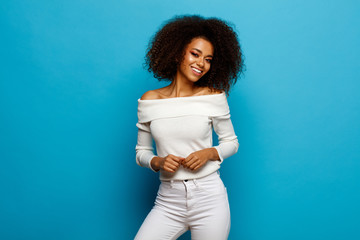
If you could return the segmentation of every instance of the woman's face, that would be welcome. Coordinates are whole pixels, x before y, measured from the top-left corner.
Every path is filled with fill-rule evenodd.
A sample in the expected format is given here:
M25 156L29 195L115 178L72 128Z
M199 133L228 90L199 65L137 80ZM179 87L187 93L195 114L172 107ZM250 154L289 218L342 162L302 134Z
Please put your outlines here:
M213 51L214 53L213 45L208 41L203 38L199 37L193 39L185 48L185 52L184 57L182 62L178 68L177 76L182 77L192 82L196 82L210 70L211 65L211 61L213 57Z

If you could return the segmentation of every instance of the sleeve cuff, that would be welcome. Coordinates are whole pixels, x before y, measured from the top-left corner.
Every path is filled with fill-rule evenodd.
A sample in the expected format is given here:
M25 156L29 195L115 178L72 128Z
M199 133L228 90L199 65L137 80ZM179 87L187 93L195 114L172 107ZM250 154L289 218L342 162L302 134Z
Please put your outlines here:
M220 161L220 163L222 163L224 159L222 155L221 150L219 146L215 146L213 147L217 150Z
M152 168L151 163L151 161L153 158L154 157L157 155L153 155L153 157L152 155L148 163L148 168L152 170L154 172L159 172L157 171L156 171Z
M145 167L150 169L155 172L156 172L151 166L151 160L157 155L155 155L151 152L145 152L140 156L138 156L138 165L142 166L140 167Z

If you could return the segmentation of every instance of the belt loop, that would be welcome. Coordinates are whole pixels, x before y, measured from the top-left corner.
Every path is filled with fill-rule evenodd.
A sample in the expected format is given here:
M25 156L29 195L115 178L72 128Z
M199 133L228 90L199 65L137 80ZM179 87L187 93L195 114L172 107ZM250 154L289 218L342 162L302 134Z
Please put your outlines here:
M198 188L199 187L196 179L193 179L194 185Z
M173 187L174 180L170 180L170 188L174 188Z

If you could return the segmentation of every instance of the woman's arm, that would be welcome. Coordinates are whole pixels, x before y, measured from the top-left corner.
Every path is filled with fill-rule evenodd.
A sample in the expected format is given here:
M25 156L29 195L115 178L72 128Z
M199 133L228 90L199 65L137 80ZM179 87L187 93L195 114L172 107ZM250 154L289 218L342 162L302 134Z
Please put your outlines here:
M154 151L150 129L149 123L137 123L136 125L138 128L138 133L136 149L136 163L140 166L149 168L154 171L157 171L151 167L151 161L155 156Z
M138 165L149 168L155 172L162 170L170 172L176 172L184 158L172 155L169 155L163 158L155 155L154 151L152 138L150 130L150 123L137 123L138 131L138 136L136 148L136 161Z
M176 172L184 159L184 158L172 155L169 155L164 158L163 158L156 156L152 158L151 162L151 166L155 171L164 170L170 172Z
M208 148L197 151L194 152L187 156L182 163L182 164L184 167L194 171L198 169L204 165L207 161L212 160L220 160L220 158L216 149L214 147L212 148Z
M233 126L230 118L230 114L226 115L212 118L212 121L215 133L218 135L219 145L215 146L215 147L203 149L192 153L188 156L185 159L182 163L184 167L194 171L202 167L207 161L212 160L218 160L221 162L226 158L230 157L238 151L239 144L233 128Z
M219 157L220 162L221 162L225 159L233 155L238 151L239 145L237 137L234 130L233 125L230 118L230 114L229 114L221 116L215 117L212 118L213 126L215 132L218 136L218 140L219 144L213 148L217 150Z

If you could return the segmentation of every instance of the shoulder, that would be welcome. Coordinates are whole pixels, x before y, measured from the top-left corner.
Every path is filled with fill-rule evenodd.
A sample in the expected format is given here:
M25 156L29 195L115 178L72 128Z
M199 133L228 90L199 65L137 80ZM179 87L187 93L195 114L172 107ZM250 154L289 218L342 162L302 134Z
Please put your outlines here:
M157 90L151 90L146 92L142 95L141 100L149 100L158 99L159 97L159 92L158 94Z
M169 86L168 86L152 90L145 92L141 98L141 100L150 100L159 99L168 98L169 96Z
M211 94L220 94L224 92L224 91L216 89L212 89L212 91L210 88Z
M199 93L199 95L211 95L220 94L224 92L225 91L220 90L207 87L204 87Z
M163 87L158 89L152 90L146 92L142 95L141 100L151 100L158 99L169 98L168 88L167 87ZM223 93L224 91L207 87L203 87L193 96L210 95L215 95Z

